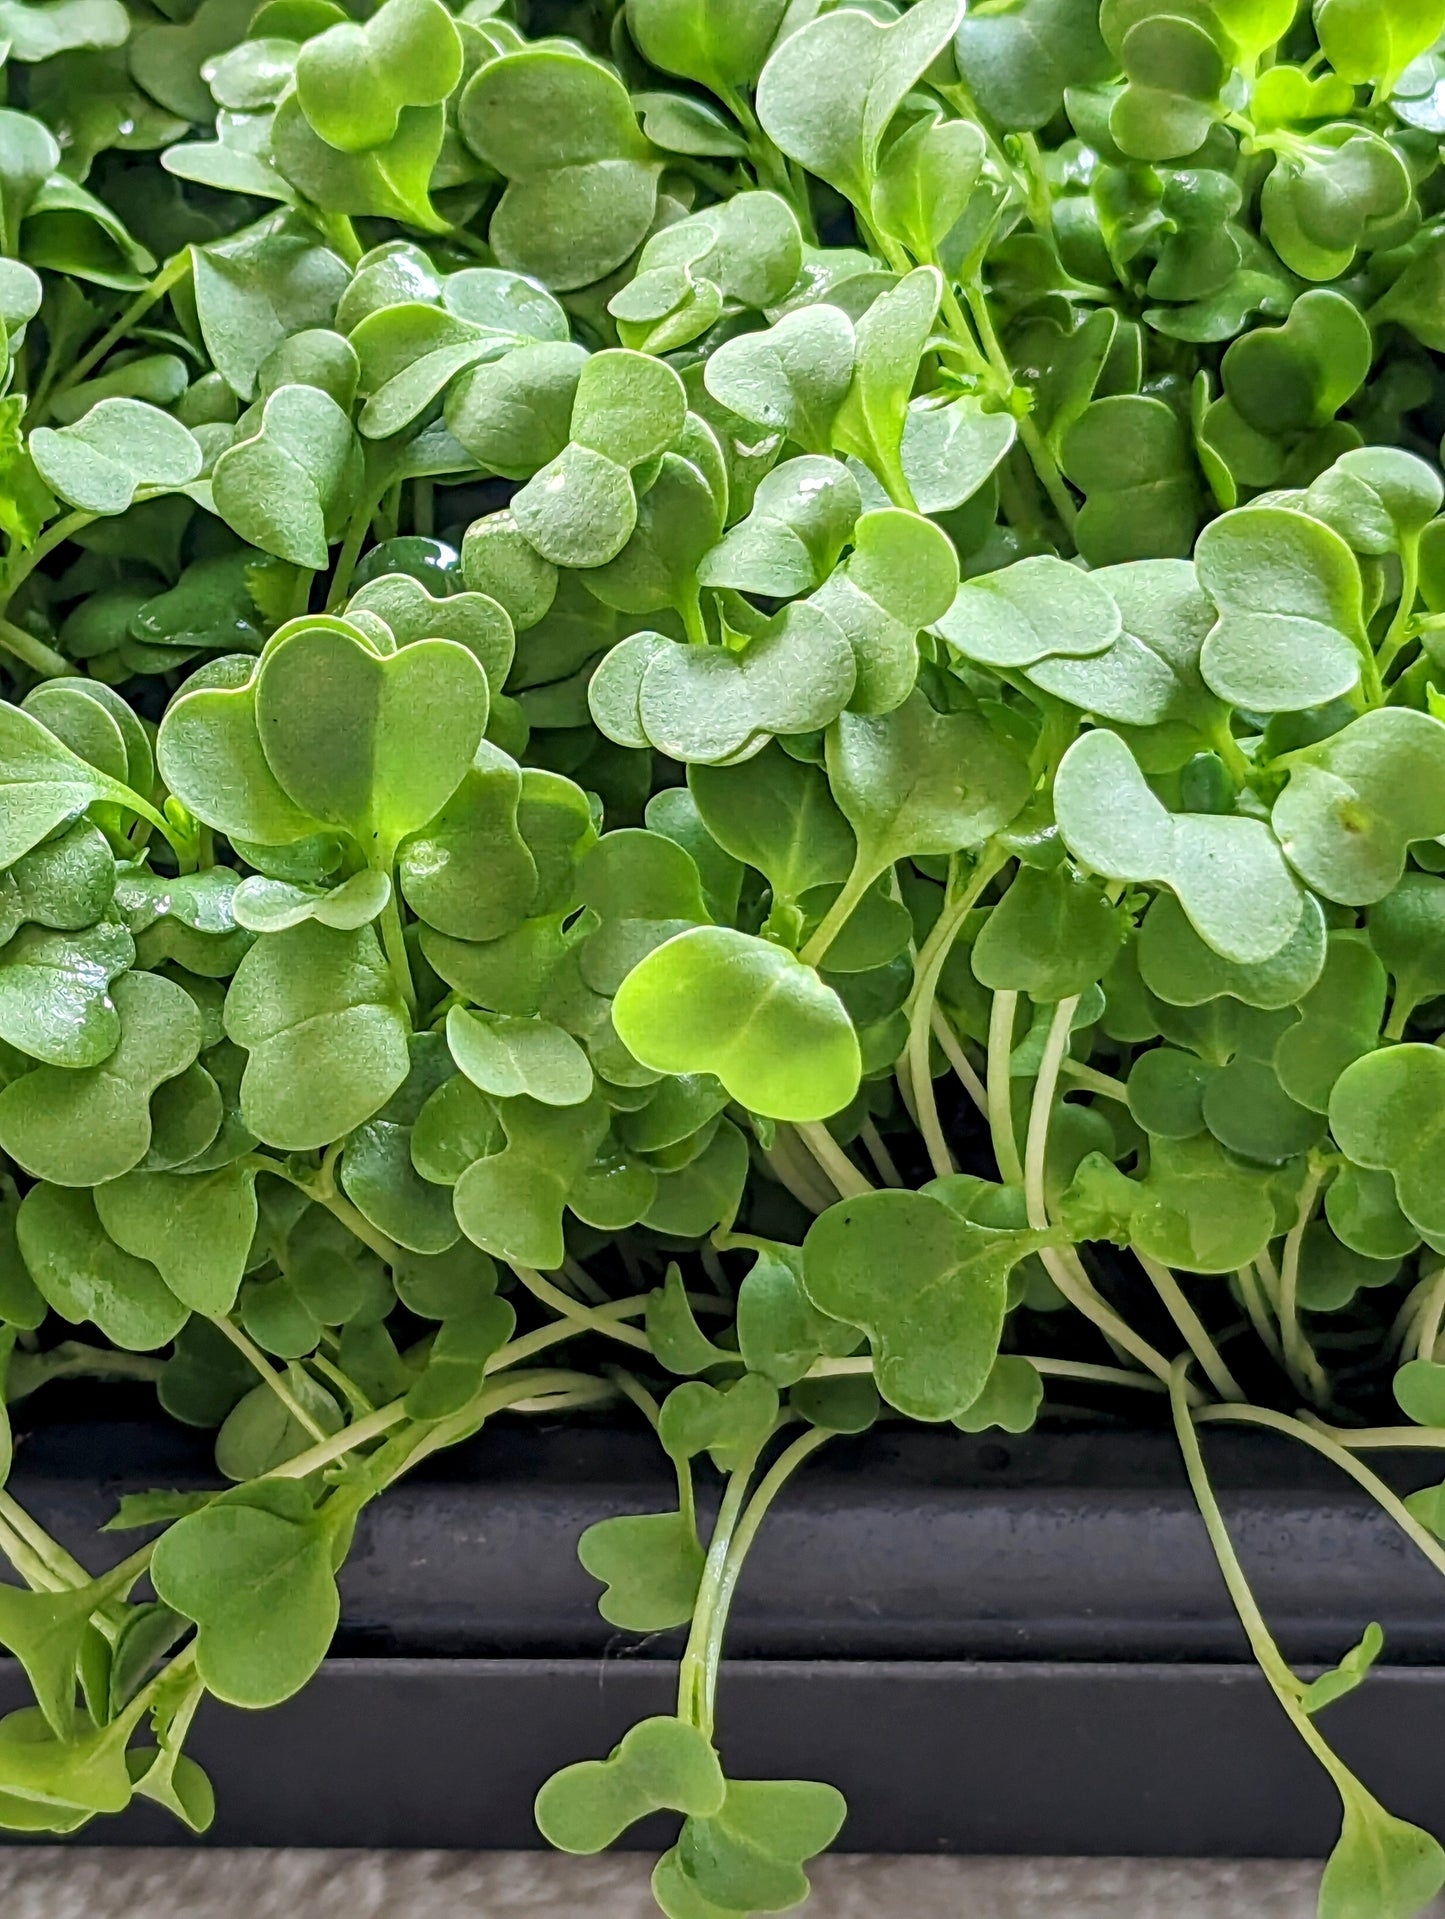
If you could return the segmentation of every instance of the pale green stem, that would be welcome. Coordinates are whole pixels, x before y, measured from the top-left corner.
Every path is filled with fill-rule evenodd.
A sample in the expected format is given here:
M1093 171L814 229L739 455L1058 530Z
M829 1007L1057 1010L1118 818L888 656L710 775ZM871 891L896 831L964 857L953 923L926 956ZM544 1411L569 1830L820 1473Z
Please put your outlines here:
M351 579L377 504L376 496L368 495L355 509L348 524L325 602L325 611L332 612L338 611L343 607L348 596Z
M1191 1414L1184 1394L1186 1360L1180 1358L1170 1385L1175 1425L1190 1484L1233 1604L1260 1668L1302 1740L1342 1792L1355 1781L1318 1732L1301 1705L1303 1686L1279 1651L1250 1588L1234 1547L1203 1461L1194 1421L1204 1414ZM1214 1409L1236 1420L1248 1408Z
M906 1008L910 1023L906 1053L908 1074L918 1121L935 1175L945 1177L955 1170L938 1114L930 1063L931 1016L940 978L952 946L983 891L1006 862L1006 856L990 846L983 851L965 889L955 898L946 895L943 908L918 954L913 985ZM956 855L949 868L950 896L957 866Z
M1196 1421L1211 1420L1264 1426L1298 1440L1332 1461L1375 1500L1440 1574L1445 1575L1445 1547L1411 1512L1389 1486L1319 1426L1267 1408L1250 1405L1205 1407L1195 1413Z
M98 515L77 509L54 523L29 550L15 557L2 582L7 598L12 598L22 583L49 554L95 520Z
M651 1352L651 1346L646 1334L624 1324L614 1322L602 1310L585 1305L561 1290L532 1268L509 1260L510 1269L533 1296L581 1330L585 1328L641 1351Z
M1024 1165L1025 1198L1029 1224L1037 1231L1047 1231L1050 1225L1045 1188L1047 1146L1061 1063L1069 1044L1073 1018L1080 1002L1078 994L1062 1000L1056 1005L1045 1040L1029 1114ZM1013 1015L1009 1013L1010 1041Z
M1286 1237L1281 1260L1278 1311L1284 1355L1292 1375L1317 1404L1323 1404L1328 1395L1328 1381L1300 1325L1297 1303L1299 1268L1303 1239L1321 1183L1321 1174L1312 1168L1301 1187L1296 1222Z
M1427 1278L1417 1282L1410 1290L1391 1324L1385 1343L1387 1351L1392 1352L1402 1349L1418 1338L1417 1321L1426 1304L1433 1283Z
M1445 1426L1415 1426L1344 1429L1329 1425L1313 1413L1307 1411L1300 1414L1303 1422L1328 1436L1340 1446L1349 1450L1445 1450Z
M184 248L167 262L94 345L69 368L64 377L49 390L37 394L32 411L37 418L54 395L82 382L113 348L123 342L146 313L191 271L189 248Z
M1019 438L1066 532L1073 538L1076 532L1077 508L1053 456L1047 447L1035 421L1026 414L1018 423ZM985 292L980 282L965 286L964 293L984 352L991 367L1010 392L1015 383L1013 370L995 331Z
M1170 1375L1170 1363L1110 1307L1094 1286L1074 1249L1042 1247L1038 1255L1056 1286L1071 1306L1092 1322L1100 1332L1167 1385ZM1197 1389L1191 1386L1186 1388L1192 1397L1199 1397Z
M1420 1315L1416 1343L1417 1357L1433 1362L1445 1311L1445 1266L1434 1275L1424 1307Z
M57 1577L39 1554L35 1553L18 1534L4 1521L0 1519L0 1552L33 1592L57 1592L67 1590L74 1582Z
M486 1373L491 1374L504 1370L531 1358L555 1345L589 1330L599 1330L594 1323L581 1324L569 1316L568 1320L556 1321L514 1339L492 1356L487 1362ZM620 1321L645 1315L650 1294L588 1309L594 1320Z
M986 1086L988 1118L994 1151L1001 1179L1008 1185L1022 1184L1024 1175L1013 1124L1011 1059L1018 994L1012 991L994 992L990 1015Z
M68 676L76 671L72 663L56 650L7 619L0 618L0 649L10 654L37 673L48 678Z
M210 1320L242 1354L254 1368L294 1420L319 1443L328 1438L323 1428L296 1398L283 1376L273 1369L266 1357L244 1332L224 1315L214 1315Z
M729 1611L747 1555L767 1511L794 1472L833 1434L817 1427L795 1440L779 1457L760 1482L727 1545L716 1589L707 1607L705 1640L702 1648L700 1681L706 1716L706 1729L711 1732L715 1710L716 1690Z
M761 1447L748 1460L740 1463L730 1476L718 1513L703 1570L687 1645L678 1670L677 1717L695 1725L711 1739L713 1728L712 1701L708 1680L707 1649L710 1640L712 1606L725 1573L728 1550L745 1502L749 1482Z
M862 1124L859 1135L881 1179L886 1186L897 1188L903 1185L902 1177L886 1144L879 1133L872 1119L867 1119Z
M1257 1335L1279 1365L1284 1365L1283 1351L1258 1276L1250 1264L1237 1269L1237 1276L1247 1313Z
M843 1198L856 1197L874 1190L871 1183L821 1122L799 1122L794 1125L794 1132Z
M1124 1387L1158 1393L1167 1391L1167 1384L1154 1376L1105 1365L1031 1355L1021 1355L1043 1376ZM804 1376L810 1379L872 1375L874 1362L871 1356L832 1359L826 1358L815 1361Z
M959 1081L981 1115L987 1117L988 1110L986 1086L964 1051L950 1022L935 1000L930 1017L932 1030Z
M803 1153L799 1142L789 1137L787 1130L781 1124L777 1130L772 1147L765 1149L763 1155L771 1173L800 1204L813 1213L821 1213L834 1203L834 1192L822 1182L815 1160Z
M1397 655L1410 637L1413 611L1419 583L1419 533L1403 540L1401 549L1402 585L1400 597L1377 656L1377 674L1382 685Z
M829 948L860 903L877 877L879 869L864 859L861 849L852 871L834 902L799 954L804 963L816 968L820 966Z
M1225 1400L1243 1402L1245 1395L1171 1270L1135 1248L1135 1257L1149 1278L1164 1305L1216 1391Z
M391 884L386 903L379 917L382 942L389 969L411 1020L415 1021L417 1010L416 992L407 953L397 888L392 872L392 858L389 853L385 870Z
M1061 1063L1062 1074L1074 1081L1080 1091L1091 1091L1103 1097L1127 1104L1128 1094L1126 1085L1121 1081L1066 1056Z

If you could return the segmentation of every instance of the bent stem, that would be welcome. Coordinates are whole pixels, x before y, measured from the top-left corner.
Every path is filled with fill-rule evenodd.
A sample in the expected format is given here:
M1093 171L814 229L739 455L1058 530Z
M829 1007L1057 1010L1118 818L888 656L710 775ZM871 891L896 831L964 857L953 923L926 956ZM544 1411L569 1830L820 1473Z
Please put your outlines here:
M511 1271L536 1298L571 1323L572 1329L594 1331L637 1350L651 1353L650 1342L645 1334L609 1315L605 1309L590 1307L568 1295L530 1267L514 1262L508 1262Z
M918 1122L935 1175L945 1177L955 1170L939 1117L930 1067L930 1040L933 1028L932 1018L938 983L955 940L982 893L1007 860L992 844L983 849L967 884L956 898L952 895L957 876L957 855L950 859L948 885L943 907L918 954L914 984L905 1007L909 1020L909 1034L905 1052L908 1075Z
M1135 1248L1135 1257L1153 1285L1160 1299L1216 1391L1224 1400L1241 1403L1246 1397L1191 1303L1170 1269Z
M1173 1369L1170 1388L1174 1423L1191 1488L1232 1601L1261 1671L1301 1739L1341 1792L1359 1791L1358 1783L1321 1736L1301 1704L1304 1687L1282 1655L1256 1602L1236 1553L1204 1463L1195 1423L1205 1412L1191 1414L1185 1391L1188 1360L1182 1356ZM1228 1407L1209 1410L1211 1416L1235 1418L1261 1409Z
M250 1338L225 1315L213 1315L211 1321L248 1361L295 1421L320 1444L329 1436L316 1420L297 1399L283 1376L273 1369L266 1357Z
M800 1122L794 1124L794 1130L804 1146L843 1198L856 1197L874 1191L873 1186L822 1122Z
M0 618L0 648L43 677L50 678L68 676L75 670L70 661L56 650L7 619Z
M692 1626L679 1674L679 1717L688 1719L711 1739L715 1720L716 1689L731 1602L749 1550L766 1513L793 1473L833 1435L816 1427L793 1442L778 1458L763 1478L744 1512L743 1507L757 1455L731 1478L709 1549Z
M882 870L873 863L860 848L852 870L838 895L809 939L797 955L804 963L816 968L820 966L829 949Z
M1445 1575L1445 1547L1414 1517L1396 1493L1321 1426L1266 1408L1250 1405L1204 1407L1195 1413L1195 1420L1225 1421L1266 1427L1302 1442L1331 1461L1365 1490L1400 1528L1440 1574Z
M987 1088L968 1058L948 1018L935 1000L930 1015L931 1029L957 1078L980 1114L987 1119Z
M1168 1384L1171 1374L1170 1362L1116 1313L1100 1295L1084 1268L1076 1250L1071 1247L1044 1247L1039 1249L1039 1257L1057 1288L1071 1306L1094 1325L1114 1345L1132 1356L1161 1382ZM1185 1385L1192 1403L1200 1403L1202 1396L1195 1386Z

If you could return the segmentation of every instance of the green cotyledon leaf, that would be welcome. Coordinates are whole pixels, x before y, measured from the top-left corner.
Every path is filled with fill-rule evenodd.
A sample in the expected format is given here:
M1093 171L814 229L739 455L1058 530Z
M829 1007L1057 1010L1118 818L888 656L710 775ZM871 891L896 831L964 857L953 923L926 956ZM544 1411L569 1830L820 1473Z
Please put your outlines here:
M998 1351L1010 1270L1048 1237L1031 1231L976 1226L930 1195L897 1191L873 1193L834 1205L813 1224L803 1245L803 1285L811 1303L825 1313L862 1328L873 1348L875 1379L884 1399L912 1417L943 1421L966 1409L983 1390Z

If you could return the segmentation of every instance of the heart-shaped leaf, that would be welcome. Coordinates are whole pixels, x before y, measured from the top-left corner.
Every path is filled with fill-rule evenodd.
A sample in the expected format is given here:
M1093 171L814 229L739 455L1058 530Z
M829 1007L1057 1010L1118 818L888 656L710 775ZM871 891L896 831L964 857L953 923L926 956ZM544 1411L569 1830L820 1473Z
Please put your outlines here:
M1329 1110L1331 1130L1342 1151L1358 1166L1392 1175L1400 1208L1419 1231L1433 1240L1445 1237L1445 1226L1437 1116L1445 1082L1445 1054L1430 1046L1409 1042L1368 1053L1345 1068L1334 1085Z
M183 1072L195 1060L203 1034L196 1004L180 986L158 974L129 972L114 982L112 996L121 1027L118 1043L101 1063L82 1069L43 1065L0 1089L0 1145L33 1176L65 1186L92 1186L127 1172L145 1157L152 1135L151 1097L163 1082Z
M349 153L379 146L394 136L401 108L428 105L444 101L459 82L463 68L462 45L451 16L439 0L387 0L365 24L335 26L304 43L295 66L297 95L311 125L329 144Z
M1387 896L1401 879L1410 843L1445 831L1445 724L1429 715L1393 705L1369 712L1318 744L1301 750L1292 760L1289 783L1275 804L1271 822L1291 864L1322 897L1351 905L1371 905Z
M174 1523L161 1538L151 1561L151 1578L163 1601L197 1625L197 1670L215 1696L238 1706L259 1707L278 1703L298 1691L319 1667L330 1645L340 1613L327 1527L307 1510L306 1496L283 1502L278 1494L300 1493L300 1488L287 1484L266 1493L267 1503L248 1504L229 1497Z
M589 1854L603 1851L632 1824L652 1811L667 1809L707 1816L722 1809L727 1789L717 1758L706 1736L690 1723L673 1718L653 1718L637 1723L605 1761L581 1761L554 1775L539 1792L536 1805L537 1824L548 1842L564 1852Z
M739 1102L762 1114L779 1119L819 1120L843 1108L856 1090L861 1067L854 1027L836 993L787 950L730 928L699 927L678 935L653 951L626 977L613 1004L613 1021L625 1045L644 1064L664 1073L713 1073Z
M757 89L757 113L767 133L786 154L838 189L856 205L867 206L882 140L898 107L954 36L962 13L961 0L925 0L902 18L886 24L853 9L813 20L779 42L763 70Z
M488 712L487 678L474 654L451 640L429 639L406 645L388 657L377 656L364 642L327 626L303 626L278 640L265 656L256 683L256 715L262 746L272 772L293 801L311 815L350 832L377 867L388 868L401 839L427 825L456 791L480 743Z
M227 1035L250 1053L240 1093L247 1126L263 1141L290 1151L327 1145L371 1117L405 1079L408 1069L405 1020L394 981L369 927L346 933L311 921L284 932L260 937L239 965L226 997L225 1018Z
M824 727L847 705L857 677L853 651L837 624L813 603L798 603L785 608L738 652L715 646L660 646L649 653L637 694L637 719L644 737L660 749L684 761L723 762L759 748L771 735L804 733Z
M877 1192L833 1206L812 1225L804 1243L803 1283L808 1297L817 1309L864 1330L875 1353L875 1382L887 1401L913 1418L947 1420L973 1403L985 1387L997 1353L1010 1270L1045 1237L1025 1231L985 1228L965 1220L938 1199L918 1192ZM888 1271L890 1286L880 1290L876 1275Z
M1262 712L1291 711L1322 704L1349 692L1358 681L1365 643L1358 564L1340 535L1307 516L1276 507L1249 507L1223 515L1200 534L1196 557L1200 583L1219 609L1219 618L1204 645L1200 665L1205 680L1220 699Z
M1268 827L1258 819L1232 814L1170 814L1148 787L1130 751L1118 735L1100 729L1082 735L1063 758L1056 781L1055 804L1061 834L1078 859L1094 871L1118 880L1152 880L1171 886L1200 937L1225 958L1247 964L1265 961L1282 949L1298 929L1305 899Z
M606 1587L597 1602L600 1614L607 1622L629 1631L652 1633L686 1623L692 1617L705 1558L694 1526L681 1512L618 1516L595 1523L584 1532L578 1543L578 1557L584 1569Z
M202 452L190 430L158 409L134 398L103 398L75 424L57 429L39 428L30 436L30 453L43 479L59 497L85 512L106 516L124 512L140 490L163 491L184 486L202 472Z

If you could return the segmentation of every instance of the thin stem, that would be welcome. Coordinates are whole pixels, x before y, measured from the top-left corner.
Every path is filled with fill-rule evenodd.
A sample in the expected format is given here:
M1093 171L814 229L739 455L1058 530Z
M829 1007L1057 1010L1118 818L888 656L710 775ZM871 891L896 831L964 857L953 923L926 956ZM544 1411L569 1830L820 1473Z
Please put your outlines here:
M62 654L9 620L0 617L0 647L37 673L46 678L68 676L75 671L73 664Z
M1300 1704L1303 1687L1278 1648L1248 1584L1206 1470L1195 1425L1200 1414L1191 1415L1184 1392L1187 1361L1181 1358L1171 1378L1171 1396L1176 1430L1192 1490L1230 1596L1260 1668L1299 1735L1337 1785L1351 1777L1327 1745ZM1249 1409L1227 1408L1218 1410L1235 1419Z
M4 1520L0 1520L0 1552L33 1592L57 1592L66 1590L74 1583L57 1577L48 1566Z
M49 1535L18 1501L8 1492L0 1491L0 1517L54 1580L56 1591L65 1587L76 1587L89 1583L92 1577L86 1568Z
M376 498L368 494L355 509L348 524L325 603L326 612L335 612L343 607L348 596L351 579L377 503Z
M95 520L98 515L77 509L53 524L25 553L15 556L7 571L3 584L6 597L11 599L22 583L49 554Z
M1329 1425L1310 1411L1301 1414L1302 1422L1329 1437L1338 1445L1348 1450L1445 1450L1445 1427L1436 1426L1424 1427L1410 1426L1345 1429Z
M1217 1393L1227 1401L1242 1402L1246 1397L1202 1322L1169 1268L1135 1248L1135 1256Z
M1445 1546L1414 1517L1396 1493L1381 1479L1325 1431L1315 1425L1270 1409L1251 1405L1204 1407L1195 1413L1196 1422L1207 1419L1264 1426L1301 1441L1337 1465L1379 1504L1439 1573L1445 1576Z
M1018 423L1018 435L1066 533L1073 539L1076 531L1077 509L1052 454L1047 447L1035 421L1026 414ZM964 293L984 352L990 365L1008 392L1012 392L1015 382L1013 370L995 330L985 291L980 281L975 281L964 287Z
M84 380L114 347L122 342L149 310L170 292L190 271L190 249L183 249L167 262L94 345L72 365L54 388L37 394L32 411L38 418L55 392L63 392Z
M1134 1358L1157 1378L1168 1384L1171 1372L1170 1362L1113 1310L1098 1292L1074 1249L1042 1247L1038 1255L1058 1289L1069 1303L1120 1349ZM1187 1387L1191 1396L1198 1397L1197 1388Z
M1069 1043L1074 1015L1081 996L1075 995L1058 1002L1051 1019L1041 1058L1028 1120L1024 1169L1025 1199L1029 1223L1036 1231L1047 1231L1050 1225L1045 1188L1045 1173L1048 1138L1061 1063Z
M712 1608L725 1574L728 1551L744 1505L760 1447L731 1474L718 1513L703 1570L687 1645L679 1667L677 1715L712 1737L714 1693L709 1683L707 1660Z
M1024 1176L1013 1125L1011 1062L1014 1026L1018 994L1012 991L1000 991L994 993L990 1015L987 1069L987 1111L994 1152L1001 1178L1006 1184L1021 1185Z
M763 1150L763 1157L771 1173L800 1204L815 1214L823 1212L834 1203L834 1192L822 1181L816 1162L802 1151L801 1143L790 1137L787 1129L780 1125L776 1132L773 1145Z
M485 1368L488 1375L510 1368L588 1330L597 1330L596 1326L580 1324L570 1319L555 1321L516 1338L491 1356ZM650 1295L641 1296L591 1308L596 1318L619 1321L642 1316L646 1311Z
M508 1262L511 1270L526 1288L540 1301L550 1307L579 1330L585 1328L641 1351L652 1352L647 1335L623 1323L617 1323L602 1310L588 1306L571 1297L530 1267L514 1262Z
M1256 1334L1279 1365L1284 1366L1283 1350L1256 1272L1250 1264L1237 1269L1236 1274L1247 1313Z
M887 1146L871 1118L864 1120L860 1128L860 1137L881 1179L886 1186L899 1187L903 1185L902 1177Z
M393 879L379 919L383 948L391 974L411 1019L415 1021L417 1006L415 987L407 954L397 888ZM386 873L391 877L391 861L388 857Z
M949 1020L935 1000L930 1016L931 1028L959 1081L979 1112L987 1118L987 1088L965 1053Z
M211 1321L251 1364L295 1421L319 1443L325 1441L328 1435L315 1419L297 1399L283 1376L273 1369L266 1357L250 1338L225 1315L214 1315Z
M828 950L877 877L877 870L865 857L861 848L849 877L817 928L801 950L799 956L807 964L816 968L820 966Z
M1308 1395L1321 1405L1328 1397L1328 1381L1299 1323L1297 1303L1299 1269L1304 1233L1311 1217L1321 1183L1321 1174L1312 1167L1301 1187L1295 1224L1286 1237L1280 1267L1280 1282L1277 1306L1284 1357L1293 1377L1301 1381Z
M793 1127L797 1136L819 1165L842 1197L855 1197L874 1191L871 1183L821 1122L799 1122Z
M1006 856L991 845L983 851L964 889L955 897L951 896L957 873L957 855L949 863L949 888L941 911L917 956L914 982L907 1005L910 1024L906 1053L909 1079L919 1124L935 1175L943 1177L955 1171L938 1113L930 1064L931 1019L938 983L952 946L983 891L1006 862Z
M1397 655L1411 636L1412 616L1419 583L1419 533L1403 540L1401 550L1402 588L1393 616L1376 657L1377 674L1382 685Z
M1127 1104L1128 1097L1127 1088L1124 1082L1096 1070L1088 1065L1065 1056L1061 1062L1061 1072L1074 1082L1080 1091L1091 1091L1103 1097Z
M1419 1319L1416 1340L1416 1356L1433 1362L1445 1311L1445 1267L1442 1267L1435 1275Z
M1021 1355L1043 1376L1130 1388L1158 1394L1168 1391L1165 1382L1153 1376L1105 1365L1032 1355ZM833 1359L826 1358L815 1361L805 1376L809 1379L871 1375L874 1363L871 1355Z
M720 1576L707 1613L707 1627L703 1649L701 1678L708 1730L713 1722L718 1677L730 1606L750 1547L768 1510L794 1472L833 1435L816 1427L795 1440L779 1457L760 1482L727 1545Z

